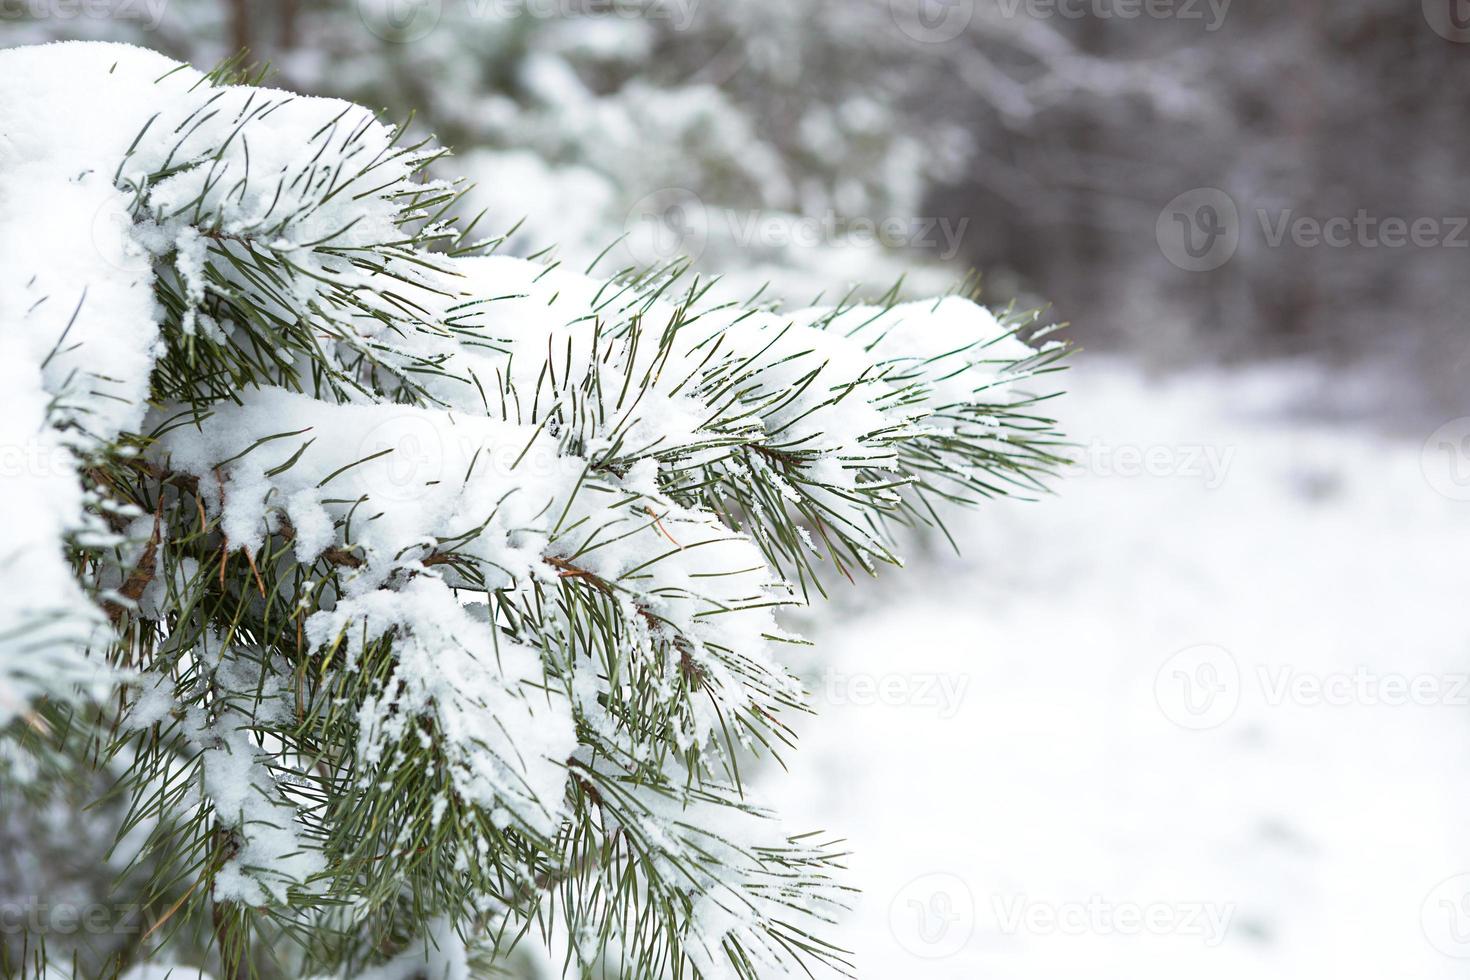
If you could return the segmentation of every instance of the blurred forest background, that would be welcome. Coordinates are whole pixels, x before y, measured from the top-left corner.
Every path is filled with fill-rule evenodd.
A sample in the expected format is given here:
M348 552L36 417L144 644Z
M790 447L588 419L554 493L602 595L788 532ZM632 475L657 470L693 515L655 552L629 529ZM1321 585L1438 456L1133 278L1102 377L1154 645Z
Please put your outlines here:
M1470 98L1470 33L1453 0L1292 0L545 0L7 0L0 28L6 44L61 38L127 39L206 66L246 48L278 86L378 105L455 149L440 174L474 181L468 207L489 212L478 229L490 235L522 223L505 247L525 255L554 245L561 259L583 266L626 233L602 271L690 254L734 291L802 304L855 283L875 293L905 274L909 293L942 291L972 267L984 275L990 300L1046 304L1087 348L1136 350L1152 365L1304 355L1338 370L1339 385L1318 395L1316 409L1393 421L1442 407L1463 385L1470 347L1459 313L1470 300L1467 151L1462 124ZM1167 207L1198 187L1223 189L1237 209L1238 246L1220 266L1196 272L1169 260ZM1296 222L1361 216L1370 221L1334 244L1296 237ZM1395 243L1379 223L1429 221L1423 240Z

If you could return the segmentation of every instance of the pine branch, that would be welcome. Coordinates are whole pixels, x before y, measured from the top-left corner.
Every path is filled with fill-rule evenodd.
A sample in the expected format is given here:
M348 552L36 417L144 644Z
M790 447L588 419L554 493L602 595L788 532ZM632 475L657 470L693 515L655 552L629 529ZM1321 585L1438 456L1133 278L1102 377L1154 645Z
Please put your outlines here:
M81 501L32 553L60 600L51 633L0 589L0 680L49 710L44 730L0 716L0 733L106 781L118 841L135 848L118 885L157 919L121 962L166 956L220 966L228 977L351 973L428 956L435 941L502 960L526 937L575 936L570 971L757 977L817 963L850 966L821 936L846 900L839 847L782 831L774 815L748 799L741 767L793 747L789 713L807 710L800 684L780 663L789 636L772 611L804 600L829 566L846 577L897 561L894 527L939 523L935 501L974 503L992 494L1035 491L1057 463L1052 422L1040 413L1061 348L1032 349L1015 338L1032 322L961 299L789 311L708 304L707 285L666 269L598 281L539 261L467 256L448 211L459 188L423 180L438 152L352 106L249 87L231 68L206 76L142 52L82 46L70 54L0 52L5 77L76 76L52 94L60 120L104 124L77 91L104 90L130 132L79 158L72 141L26 165L47 194L91 215L101 200L126 216L100 245L146 268L82 267L41 254L11 287L24 310L15 327L57 340L25 366L45 402L17 408L64 460L55 486ZM63 668L40 684L16 667L31 637ZM52 146L40 120L16 145Z

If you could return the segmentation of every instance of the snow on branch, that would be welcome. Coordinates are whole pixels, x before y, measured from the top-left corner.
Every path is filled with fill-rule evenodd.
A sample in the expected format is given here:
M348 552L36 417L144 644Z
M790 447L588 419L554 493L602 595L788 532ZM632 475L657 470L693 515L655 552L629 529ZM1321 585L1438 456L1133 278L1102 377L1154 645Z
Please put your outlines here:
M1029 317L994 314L966 298L774 312L707 304L704 285L666 269L601 281L551 265L478 253L453 217L458 188L420 178L436 153L354 105L259 88L122 45L62 44L0 52L0 73L12 88L0 113L0 365L8 386L3 437L36 448L43 461L3 480L12 518L0 580L0 722L99 703L116 684L126 695L95 719L99 738L123 739L132 816L189 886L173 908L186 917L213 902L214 937L225 965L264 955L251 936L297 935L312 966L400 962L420 939L373 947L362 937L427 910L444 917L436 929L504 952L526 929L563 930L580 965L612 958L642 976L682 963L705 975L770 976L808 960L844 961L816 936L842 900L835 849L787 834L742 792L741 764L792 742L781 714L804 708L801 684L783 668L777 607L802 602L828 578L895 563L894 525L939 523L940 504L1035 488L1057 462L1039 394L1062 349L1021 343Z

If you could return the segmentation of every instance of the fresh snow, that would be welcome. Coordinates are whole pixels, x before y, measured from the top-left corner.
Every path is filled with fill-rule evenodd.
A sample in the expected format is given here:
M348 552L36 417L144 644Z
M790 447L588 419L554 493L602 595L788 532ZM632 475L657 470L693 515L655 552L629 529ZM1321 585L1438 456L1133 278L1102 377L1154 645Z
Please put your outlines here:
M1470 505L1436 493L1422 435L1394 435L1313 419L1310 398L1342 390L1342 381L1318 370L1279 368L1155 378L1129 365L1088 356L1069 372L1062 421L1080 464L1041 502L1002 501L951 526L965 557L937 553L826 620L805 674L818 715L800 726L800 750L762 786L796 822L845 834L860 905L837 932L865 977L1047 979L1066 976L1149 978L1452 978L1464 976L1464 899L1470 855L1463 826L1470 815L1470 646L1464 626ZM1209 705L1202 685L1190 714L1177 671L1196 681L1230 685ZM1417 704L1391 680L1424 684ZM1239 666L1234 686L1221 649ZM1155 928L1125 917L1154 914Z

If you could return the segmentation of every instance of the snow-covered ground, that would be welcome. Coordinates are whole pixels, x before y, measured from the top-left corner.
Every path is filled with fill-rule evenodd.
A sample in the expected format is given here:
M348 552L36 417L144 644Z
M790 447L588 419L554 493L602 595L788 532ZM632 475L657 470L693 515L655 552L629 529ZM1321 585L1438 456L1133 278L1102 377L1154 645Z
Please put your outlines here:
M852 881L865 893L840 934L865 978L1301 978L1463 977L1470 968L1470 513L1463 444L1377 432L1367 426L1314 421L1291 403L1324 378L1286 369L1150 380L1134 369L1083 355L1069 377L1062 415L1081 462L1049 500L997 502L954 525L966 554L920 561L857 593L836 625L819 632L809 674L819 715L804 722L789 776L773 769L765 787L796 826L826 828L850 840Z

